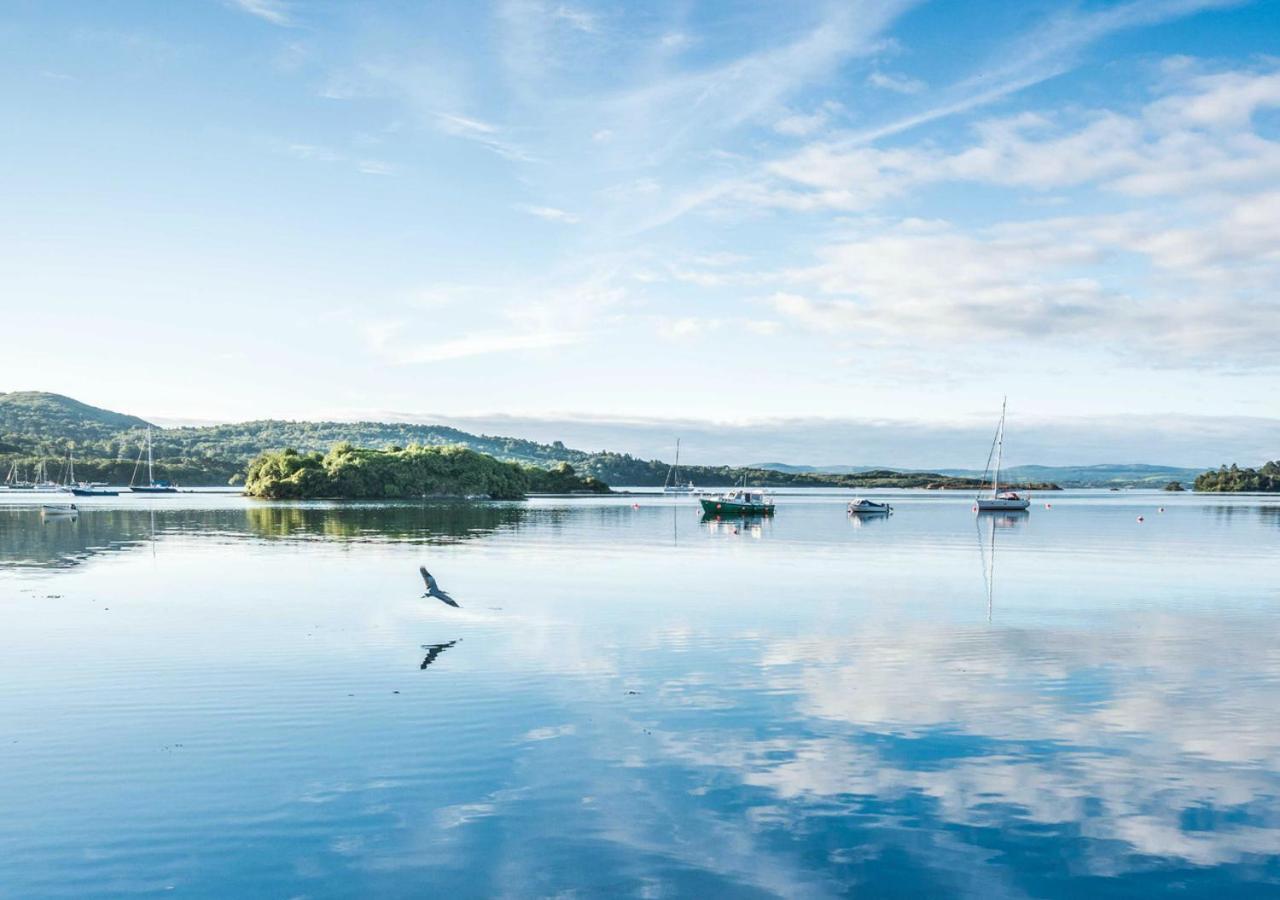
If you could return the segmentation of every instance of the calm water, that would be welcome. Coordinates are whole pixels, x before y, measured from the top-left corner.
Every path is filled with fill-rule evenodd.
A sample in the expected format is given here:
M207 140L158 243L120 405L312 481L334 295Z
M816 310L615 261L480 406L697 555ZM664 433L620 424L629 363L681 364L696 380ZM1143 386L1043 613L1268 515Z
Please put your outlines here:
M842 495L781 495L777 519L752 528L701 524L691 500L612 498L467 506L263 505L225 496L86 500L76 521L47 521L11 496L0 504L0 896L536 896L540 895L1065 897L1069 896L1280 896L1280 502L1254 497L1212 498L1134 492L1042 495L1028 517L975 518L964 496L896 493L893 518L850 523ZM418 564L426 564L464 608L419 599Z

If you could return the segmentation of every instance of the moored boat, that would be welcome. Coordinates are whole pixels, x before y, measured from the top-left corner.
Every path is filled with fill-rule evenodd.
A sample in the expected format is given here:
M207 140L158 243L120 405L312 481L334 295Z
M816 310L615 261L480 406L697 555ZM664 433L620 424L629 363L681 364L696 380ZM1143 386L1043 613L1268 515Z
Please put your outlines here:
M692 481L680 482L679 460L680 450L680 440L677 439L674 465L669 469L662 491L667 494L692 494L695 490Z
M38 464L36 468L35 482L30 487L31 490L39 492L55 492L60 490L60 485L48 478L48 470L47 463L42 459Z
M156 494L170 494L177 493L178 489L166 480L155 480L154 474L151 430L148 426L146 433L146 440L145 447L147 466L147 482L143 484L136 484L137 475L141 462L143 448L140 448L139 455L129 487L130 491L135 493Z
M887 515L892 514L893 508L890 504L873 501L863 498L849 502L847 509L848 515Z
M119 491L110 489L104 485L100 485L84 483L80 483L70 489L71 493L76 496L119 496Z
M1023 497L1013 491L1000 491L999 486L999 477L1002 460L1002 454L1007 402L1007 397L1002 404L1002 412L988 461L989 471L993 455L995 460L995 467L992 474L991 491L989 495L981 494L975 499L975 510L980 512L1028 511L1031 503L1030 497Z
M74 504L68 504L64 505L41 505L41 512L43 516L74 516L78 514L78 507Z
M705 514L712 516L774 515L774 502L772 496L760 490L741 488L737 488L714 496L700 498L700 503Z

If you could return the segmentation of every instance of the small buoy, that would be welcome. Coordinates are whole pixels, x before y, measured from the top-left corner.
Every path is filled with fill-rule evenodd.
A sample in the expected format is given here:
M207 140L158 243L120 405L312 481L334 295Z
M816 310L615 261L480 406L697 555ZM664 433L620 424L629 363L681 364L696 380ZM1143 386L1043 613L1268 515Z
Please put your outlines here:
M1142 523L1144 520L1144 516L1140 515L1137 518L1137 522Z
M1158 512L1163 513L1165 510L1166 509L1162 506L1158 508Z
M976 513L978 511L978 507L976 505L972 507L972 511Z
M1046 509L1050 509L1052 508L1052 504L1050 503L1045 503L1045 507Z
M633 509L639 509L640 505L637 503L633 503L632 506Z
M733 532L735 535L739 534L739 528L735 527L733 530Z

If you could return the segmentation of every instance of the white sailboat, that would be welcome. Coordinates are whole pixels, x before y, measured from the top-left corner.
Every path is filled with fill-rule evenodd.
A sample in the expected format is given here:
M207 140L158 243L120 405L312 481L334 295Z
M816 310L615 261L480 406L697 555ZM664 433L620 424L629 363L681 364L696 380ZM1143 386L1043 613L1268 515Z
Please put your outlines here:
M177 493L177 488L167 481L156 481L154 475L151 428L147 427L145 449L147 460L147 482L143 484L136 484L138 469L141 462L142 447L140 448L139 455L129 487L131 492L154 494L164 494Z
M55 492L60 490L60 486L55 482L49 479L48 474L48 470L46 462L42 459L37 466L35 480L31 490L42 492Z
M1024 511L1029 509L1031 501L1029 497L1025 498L1012 491L999 491L999 478L1001 465L1007 402L1007 396L1002 404L1002 413L988 461L988 470L990 470L992 453L995 458L995 466L992 476L990 496L981 492L976 499L976 511L981 512L1008 511Z
M694 492L695 488L691 481L685 482L680 482L679 464L680 440L677 439L674 465L670 467L663 488L663 492L669 494L689 494Z

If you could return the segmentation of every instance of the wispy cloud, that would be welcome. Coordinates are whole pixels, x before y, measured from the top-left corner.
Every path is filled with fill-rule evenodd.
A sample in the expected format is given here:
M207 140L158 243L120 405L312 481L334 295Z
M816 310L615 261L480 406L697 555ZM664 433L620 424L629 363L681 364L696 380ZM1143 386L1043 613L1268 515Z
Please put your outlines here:
M567 211L554 207L523 204L517 204L515 208L530 215L549 221L567 224L575 224L580 221L579 217Z
M228 0L235 8L279 26L286 27L293 24L292 19L291 5L283 0Z
M905 76L886 73L878 70L869 75L867 81L871 86L903 94L916 94L926 89L927 85L924 81Z
M476 142L489 150L511 161L530 162L535 160L525 149L504 138L502 128L488 122L454 113L437 111L433 114L436 126L442 133Z
M471 334L435 342L430 333L423 335L420 346L410 347L400 346L389 349L386 355L389 362L400 365L425 364L457 360L469 357L501 353L545 349L563 346L579 342L583 336L572 332L517 333L486 332ZM388 337L383 347L391 347Z

